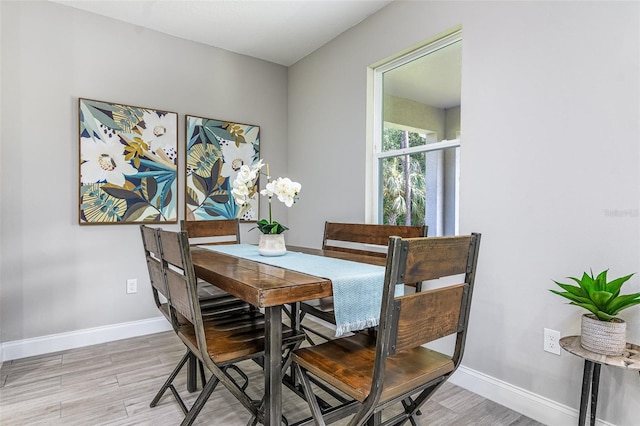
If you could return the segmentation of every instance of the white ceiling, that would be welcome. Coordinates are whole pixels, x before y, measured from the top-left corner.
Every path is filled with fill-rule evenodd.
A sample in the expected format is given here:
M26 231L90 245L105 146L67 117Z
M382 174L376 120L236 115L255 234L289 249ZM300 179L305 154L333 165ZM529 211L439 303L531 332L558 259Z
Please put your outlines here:
M287 66L291 65L392 2L393 0L237 0L126 0L49 0L55 2L175 36Z
M48 0L53 2L80 9L167 34L287 66L293 64L392 2L394 0ZM390 94L441 108L449 108L460 104L460 50L445 49L385 74L385 93Z

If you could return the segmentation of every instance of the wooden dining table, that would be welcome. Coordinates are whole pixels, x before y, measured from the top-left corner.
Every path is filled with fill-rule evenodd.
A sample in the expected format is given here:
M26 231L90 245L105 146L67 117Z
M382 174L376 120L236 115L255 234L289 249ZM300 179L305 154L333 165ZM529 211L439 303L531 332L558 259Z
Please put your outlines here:
M265 401L264 424L270 426L280 425L282 413L282 315L284 306L307 300L332 296L332 284L330 279L310 275L218 252L195 246L191 250L193 264L197 277L215 285L221 289L246 301L256 307L264 309L265 317L265 354L264 359ZM386 253L372 256L340 251L333 251L287 246L288 251L293 251L383 266L386 262ZM299 323L294 320L294 327L299 327ZM299 313L293 311L294 317Z

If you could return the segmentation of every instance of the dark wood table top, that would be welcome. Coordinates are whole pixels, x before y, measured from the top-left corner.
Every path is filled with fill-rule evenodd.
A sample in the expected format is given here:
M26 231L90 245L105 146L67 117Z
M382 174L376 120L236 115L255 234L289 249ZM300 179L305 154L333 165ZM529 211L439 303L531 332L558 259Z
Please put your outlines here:
M191 253L196 276L258 307L264 307L275 306L312 299L332 296L332 285L329 279L318 277L225 254L197 247L191 247ZM384 252L379 256L371 256L335 251L326 251L292 246L288 246L286 250L384 266L386 261Z

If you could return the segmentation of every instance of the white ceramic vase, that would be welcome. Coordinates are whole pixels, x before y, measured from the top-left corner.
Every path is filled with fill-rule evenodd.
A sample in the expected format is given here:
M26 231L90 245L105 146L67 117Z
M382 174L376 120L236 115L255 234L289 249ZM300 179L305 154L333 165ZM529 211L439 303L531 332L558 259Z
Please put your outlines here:
M260 255L265 256L283 256L286 252L286 247L285 243L284 234L261 234L259 240L258 251Z

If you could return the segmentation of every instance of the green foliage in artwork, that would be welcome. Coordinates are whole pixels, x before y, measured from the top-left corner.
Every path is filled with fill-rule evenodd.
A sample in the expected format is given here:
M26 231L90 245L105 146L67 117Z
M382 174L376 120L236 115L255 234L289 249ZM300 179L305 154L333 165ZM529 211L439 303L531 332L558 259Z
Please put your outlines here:
M246 136L255 126L246 125L197 117L188 116L186 122L187 148L187 166L189 173L186 188L186 199L187 207L191 213L200 218L215 217L236 218L240 210L231 196L229 177L221 175L224 162L223 155L223 146L226 150L228 145L221 146L222 141L233 141L238 148L243 144L250 144L257 152L259 141L259 129L251 133L251 137ZM253 136L255 140L248 141Z
M245 143L246 141L243 135L244 131L240 125L233 123L223 123L222 128L226 129L232 137L236 144L237 147L241 143Z
M145 199L149 200L153 199L156 194L158 189L158 185L155 179L151 178L152 177L148 177L141 180L141 191Z
M209 142L218 148L220 148L218 138L226 140L232 140L238 142L237 138L238 132L235 128L230 128L236 132L235 134L229 131L224 127L229 127L229 123L225 123L214 120L203 120L203 123L195 128L195 132L197 132L196 142L199 142L206 146ZM245 142L244 137L240 141ZM242 132L240 128L240 136Z
M118 155L117 148L114 152L114 144L122 144L122 156L119 165L123 170L119 178L112 175L103 180L90 184L81 185L81 221L95 222L148 221L170 220L176 213L174 192L177 171L175 153L158 146L152 151L151 144L157 143L155 137L149 135L145 119L158 118L165 119L167 112L85 99L81 99L79 104L81 116L80 123L81 142L84 138L101 139L111 150L108 155ZM170 145L174 145L172 138L175 133L174 129L168 136ZM83 159L81 167L90 161L101 161L89 158ZM166 133L155 134L158 138ZM165 138L161 144L167 143Z
M149 145L140 137L134 137L133 141L129 141L127 145L123 147L125 152L126 152L125 159L127 161L133 160L135 168L140 168L141 159L149 149Z
M90 184L81 186L81 211L87 222L119 222L126 211L127 205L126 201L114 197L101 190L100 184Z
M229 198L229 192L226 190L216 190L218 191L213 191L209 196L209 197L213 202L223 204L227 202Z
M157 210L150 207L148 203L141 202L130 206L122 220L131 221L157 221L161 219L161 215Z

